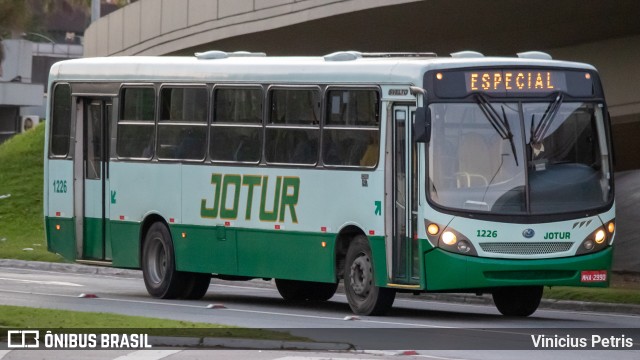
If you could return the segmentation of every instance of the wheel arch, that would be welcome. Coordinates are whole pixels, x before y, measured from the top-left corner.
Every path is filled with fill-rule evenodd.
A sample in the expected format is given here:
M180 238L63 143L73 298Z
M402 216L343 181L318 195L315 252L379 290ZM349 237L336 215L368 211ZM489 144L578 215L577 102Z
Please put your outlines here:
M352 240L358 235L362 235L366 237L365 233L360 227L356 225L350 224L351 225L344 226L339 232L336 238L335 253L335 272L338 281L344 277L344 268L347 251Z
M142 266L142 260L144 244L145 239L147 233L153 224L157 222L163 223L170 231L168 224L164 218L160 215L156 213L151 213L146 215L141 224L140 229L139 237L138 256L138 260L141 268Z

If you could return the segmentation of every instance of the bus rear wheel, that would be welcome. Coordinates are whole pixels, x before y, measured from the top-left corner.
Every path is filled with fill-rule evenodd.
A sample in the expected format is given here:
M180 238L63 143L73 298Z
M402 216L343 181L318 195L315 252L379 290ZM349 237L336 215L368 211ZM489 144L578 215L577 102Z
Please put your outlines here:
M281 296L287 301L297 302L300 301L309 301L320 302L329 300L336 292L338 285L337 283L328 283L305 281L277 279L275 281L277 289Z
M345 291L349 305L354 313L360 315L383 315L389 311L395 298L395 290L376 286L374 280L374 267L372 261L371 250L367 238L363 235L359 235L354 238L349 246L346 256L344 275L344 283Z
M519 286L517 287L505 287L494 290L492 295L495 304L497 308L503 315L508 316L527 317L534 313L537 309L540 303L543 291L543 286Z
M156 222L149 229L145 237L142 254L142 267L144 282L147 290L149 294L156 298L171 299L179 297L183 295L185 290L185 280L183 274L177 271L175 267L175 258L173 245L170 233L166 226L160 222Z

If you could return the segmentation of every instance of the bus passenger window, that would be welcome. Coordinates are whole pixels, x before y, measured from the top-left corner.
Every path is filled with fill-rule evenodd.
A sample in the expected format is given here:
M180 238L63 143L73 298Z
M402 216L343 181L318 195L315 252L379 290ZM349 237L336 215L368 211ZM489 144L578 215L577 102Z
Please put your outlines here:
M258 87L252 88L241 88L219 87L214 89L214 115L210 130L210 156L214 161L227 162L235 162L258 163L261 157L262 145L262 89Z
M272 90L270 96L271 109L269 122L266 131L266 151L265 156L268 163L308 165L313 165L317 163L319 144L320 94L317 89L286 88Z
M121 92L121 104L120 113L117 130L117 141L116 152L120 158L128 158L149 159L154 155L144 152L148 145L153 142L155 126L155 90L151 87L124 87Z
M206 138L207 104L207 90L204 86L182 87L165 86L160 90L160 102L161 108L158 126L158 142L157 153L159 159L176 160L203 160L205 156Z
M65 156L69 153L71 120L71 90L69 84L57 84L54 88L53 93L52 116L50 146L50 154L53 156Z
M374 167L378 164L379 150L379 122L378 109L379 99L378 92L374 90L353 89L351 90L331 90L327 92L327 104L325 125L323 129L323 160L326 165L353 167Z

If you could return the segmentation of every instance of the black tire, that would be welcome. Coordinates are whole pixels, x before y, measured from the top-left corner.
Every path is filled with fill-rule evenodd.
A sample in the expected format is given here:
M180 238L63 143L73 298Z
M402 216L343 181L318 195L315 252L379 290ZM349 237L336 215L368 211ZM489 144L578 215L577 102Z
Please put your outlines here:
M543 286L519 286L517 287L507 287L496 289L492 294L494 302L499 312L506 316L527 317L534 313L537 309L540 303L543 291Z
M149 294L156 298L171 299L183 296L186 284L183 274L176 271L174 250L170 233L166 226L162 223L156 222L149 229L145 237L142 254L142 267L144 282L147 290Z
M287 301L296 302L305 301L320 302L329 300L335 293L339 283L328 283L292 280L276 279L275 281L279 294Z
M344 275L344 286L349 305L354 313L360 315L383 315L387 313L392 306L396 293L394 289L382 288L375 285L374 278L375 271L372 261L371 250L367 238L363 235L359 235L354 238L349 246L346 256Z
M211 275L203 273L190 273L184 272L182 273L186 280L186 284L183 293L180 297L184 299L188 299L195 300L201 299L206 293L209 287L211 279Z

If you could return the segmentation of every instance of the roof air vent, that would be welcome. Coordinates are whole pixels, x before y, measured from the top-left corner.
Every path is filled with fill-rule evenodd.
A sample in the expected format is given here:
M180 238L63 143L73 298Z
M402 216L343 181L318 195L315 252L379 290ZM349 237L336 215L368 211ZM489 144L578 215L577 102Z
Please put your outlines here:
M237 52L229 53L228 56L231 57L266 57L266 53L262 52L255 52L239 51L235 51Z
M517 53L517 56L520 58L532 59L545 60L552 60L552 56L547 53L538 51L527 51L529 52L525 52Z
M267 55L263 52L255 52L239 51L228 53L223 51L214 50L201 53L195 53L196 57L201 60L224 59L230 57L264 57Z
M472 58L485 57L482 53L474 51L470 51L466 50L468 51L463 51L452 53L449 55L453 58Z
M335 52L324 56L324 60L327 61L352 61L357 59L362 58L362 53L361 53L357 51L338 51L340 52Z
M228 57L228 53L224 52L225 51L211 50L213 51L208 51L200 53L195 53L196 58L201 60L216 59L223 59Z

